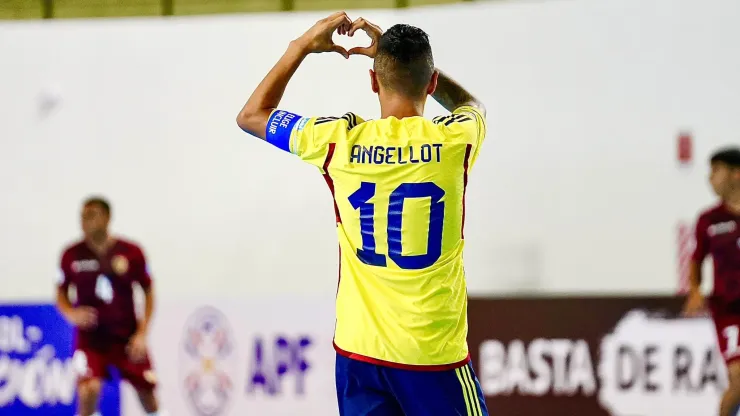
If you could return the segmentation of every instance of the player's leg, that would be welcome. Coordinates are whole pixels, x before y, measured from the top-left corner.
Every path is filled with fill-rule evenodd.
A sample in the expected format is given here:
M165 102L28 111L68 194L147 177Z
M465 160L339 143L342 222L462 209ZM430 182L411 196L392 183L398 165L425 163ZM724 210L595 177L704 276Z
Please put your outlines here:
M720 404L719 416L735 416L740 405L740 345L738 345L738 335L740 332L740 314L738 314L737 308L727 304L719 299L711 298L708 304L716 330L718 348L724 359L727 365L728 386L723 395Z
M388 389L387 383L382 378L380 369L375 365L350 359L337 354L335 369L335 375L338 403L340 416L405 416L393 396Z
M141 405L145 412L149 415L155 415L159 411L159 407L157 399L153 388L137 388L136 391L140 401Z
M125 347L116 348L115 357L115 365L121 373L121 377L132 385L136 391L140 402L143 409L148 416L160 415L160 411L158 401L155 393L157 380L150 360L148 355L141 361L135 362L130 359L125 351Z
M78 407L77 416L91 416L96 415L102 386L102 382L100 378L87 378L87 379L78 383Z
M407 416L444 416L451 415L488 416L488 412L480 385L471 364L456 369L443 371L419 371L395 369L388 369L388 381L395 396Z
M74 354L73 361L81 372L81 374L78 379L77 391L78 395L78 405L77 416L96 416L102 387L103 381L107 376L107 359L104 354L93 349L78 348Z
M723 395L720 405L720 416L736 416L740 405L740 360L737 359L729 362L727 367L728 379L728 386Z

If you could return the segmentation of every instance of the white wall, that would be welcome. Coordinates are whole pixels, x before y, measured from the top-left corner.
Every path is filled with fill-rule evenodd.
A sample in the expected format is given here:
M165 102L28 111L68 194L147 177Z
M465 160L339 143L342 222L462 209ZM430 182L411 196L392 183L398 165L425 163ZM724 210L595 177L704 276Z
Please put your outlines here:
M321 177L295 159L241 133L232 121L244 100L291 41L321 15L296 13L177 19L67 21L0 24L0 195L0 270L3 299L47 298L61 246L78 234L78 204L87 194L101 192L113 200L116 230L145 244L163 297L284 292L311 294L332 293L336 280L336 249L330 196ZM573 0L565 1L477 4L399 11L350 12L352 17L363 15L386 27L395 22L417 23L430 33L438 64L485 100L491 117L488 139L470 183L466 260L471 294L535 288L550 292L673 291L676 284L675 225L713 200L705 183L707 154L718 145L740 142L740 55L736 54L740 30L740 3L735 0ZM370 60L327 55L309 57L289 87L283 107L303 114L330 115L351 111L377 118L377 103L366 81ZM698 162L690 169L678 169L675 157L676 134L686 128L696 135ZM61 100L48 114L39 113L39 96L51 89ZM443 111L437 104L429 104L430 117Z

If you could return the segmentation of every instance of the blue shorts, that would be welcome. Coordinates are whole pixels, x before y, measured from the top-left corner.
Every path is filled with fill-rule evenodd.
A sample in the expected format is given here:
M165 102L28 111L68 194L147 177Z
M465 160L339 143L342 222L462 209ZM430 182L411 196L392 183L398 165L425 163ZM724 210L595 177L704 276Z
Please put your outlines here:
M336 385L340 416L489 416L480 386L471 364L456 369L440 371L418 371L386 367L355 360L336 354Z

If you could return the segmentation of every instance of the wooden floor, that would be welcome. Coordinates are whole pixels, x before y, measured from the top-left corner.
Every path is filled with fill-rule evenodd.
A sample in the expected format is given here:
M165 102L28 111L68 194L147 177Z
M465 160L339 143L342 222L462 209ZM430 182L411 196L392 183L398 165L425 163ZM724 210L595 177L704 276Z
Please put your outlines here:
M462 0L0 0L0 20L31 19L39 19L44 17L59 18L83 18L139 16L174 15L217 14L254 12L323 10L409 7L434 4L454 3Z

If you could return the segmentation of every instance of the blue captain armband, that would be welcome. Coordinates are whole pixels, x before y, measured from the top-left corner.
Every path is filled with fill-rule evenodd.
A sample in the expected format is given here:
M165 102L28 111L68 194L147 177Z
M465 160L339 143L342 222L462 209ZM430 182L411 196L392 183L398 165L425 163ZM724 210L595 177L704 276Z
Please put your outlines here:
M293 113L281 110L275 110L270 116L267 124L265 137L267 141L278 148L290 153L290 143L291 133L299 122L301 128L309 119Z

